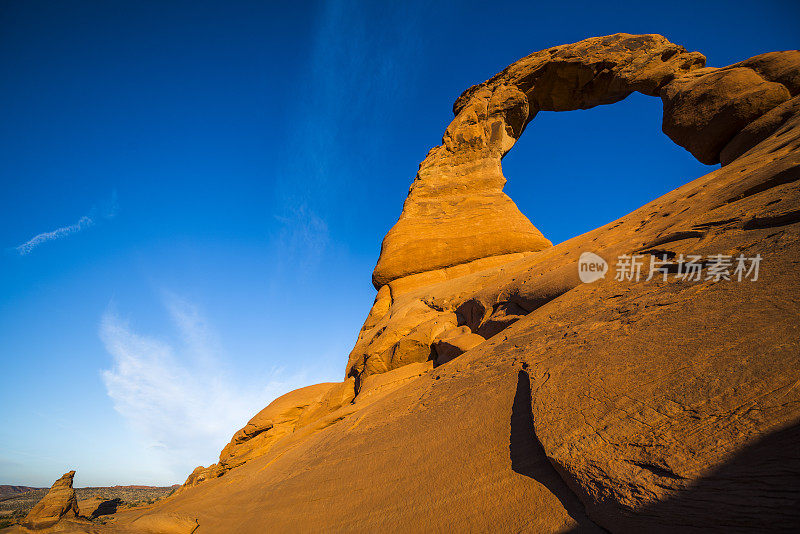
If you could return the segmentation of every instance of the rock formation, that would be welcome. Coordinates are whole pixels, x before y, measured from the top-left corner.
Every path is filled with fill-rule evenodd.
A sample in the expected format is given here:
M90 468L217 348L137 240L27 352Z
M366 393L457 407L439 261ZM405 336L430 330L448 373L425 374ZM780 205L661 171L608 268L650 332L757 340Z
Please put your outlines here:
M664 104L664 119L663 130L671 139L688 150L700 161L707 164L719 163L721 152L737 134L754 121L791 98L790 90L782 83L771 81L747 66L747 62L720 69L699 69L666 85L660 93ZM775 59L782 59L774 53ZM790 52L785 55L795 55Z
M235 434L229 444L224 447L220 455L219 463L206 467L200 466L192 472L184 485L190 487L211 478L216 478L254 458L265 455L277 441L303 427L315 422L353 400L354 396L354 380L350 379L342 383L323 383L305 387L288 393L278 398L252 418L246 425Z
M551 48L529 55L482 84L470 88L456 100L453 109L456 116L444 134L442 145L432 149L420 166L398 222L387 234L372 278L379 294L348 361L348 375L360 380L363 376L388 371L408 362L428 360L435 337L458 323L454 314L444 315L417 300L404 307L393 305L404 292L518 260L525 255L551 246L501 191L505 182L500 161L539 110L561 111L583 109L619 101L636 91L656 97L662 88L677 77L704 66L705 58L697 53L689 53L660 36L637 36L619 34ZM410 338L418 342L414 353L397 344L408 344Z
M433 149L420 166L399 220L385 238L373 276L379 294L348 361L348 375L359 379L370 374L384 372L411 361L425 361L444 329L460 324L454 314L431 307L424 299L410 300L402 296L413 290L513 262L549 246L546 242L509 238L494 226L518 227L516 207L511 216L494 207L476 215L475 203L495 203L505 183L499 162L539 110L561 111L585 109L622 100L634 91L662 98L664 104L663 131L704 163L729 163L779 128L797 110L798 74L800 51L766 53L725 68L704 68L706 58L655 35L614 34L548 49L526 56L487 81L464 92L454 103L455 118L445 132L442 145ZM476 328L475 334L492 335L527 312L512 305ZM411 338L417 342L413 351L403 349ZM471 245L460 246L461 238Z
M201 532L313 531L672 532L790 532L799 529L800 446L800 276L800 108L797 104L800 52L770 52L724 68L705 67L705 58L657 36L619 34L551 48L525 57L459 97L441 146L432 149L421 165L399 219L385 239L373 277L378 293L347 363L344 383L309 386L278 399L237 432L214 466L194 472L181 492L136 517L196 517ZM702 162L725 164L611 223L553 247L502 193L501 159L539 110L573 110L617 102L635 91L663 99L663 131ZM595 283L580 283L577 259L588 250L613 263L614 258L657 258L667 263L636 282L617 279L613 268ZM715 255L762 259L757 279L705 278L694 281L676 276L683 260L698 257L706 269Z
M53 526L63 519L77 519L79 514L77 497L73 488L73 479L75 474L74 470L65 474L56 481L43 499L35 505L26 517L23 523L25 527L33 529L41 529Z
M512 147L527 125L540 110L561 111L589 108L622 100L634 90L657 97L660 88L677 75L704 65L706 59L698 53L689 53L660 36L617 35L595 38L534 53L513 64L486 82L468 89L454 104L455 118L445 131L441 145L432 149L421 164L398 221L384 239L379 259L372 276L376 289L403 277L474 263L467 269L474 272L490 266L486 259L515 253L538 251L550 246L550 242L521 214L513 203L502 191L505 181L501 169L501 159ZM429 276L417 280L432 281Z

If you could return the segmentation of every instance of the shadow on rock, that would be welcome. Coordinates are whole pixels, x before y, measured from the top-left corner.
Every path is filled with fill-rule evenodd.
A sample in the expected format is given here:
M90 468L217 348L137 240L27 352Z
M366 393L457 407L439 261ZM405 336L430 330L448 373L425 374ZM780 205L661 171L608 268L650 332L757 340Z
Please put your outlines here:
M694 481L690 488L677 493L671 497L636 510L623 517L605 518L602 522L609 524L612 532L689 533L723 532L728 533L800 533L800 422L794 425L766 436L735 454L731 459L707 476Z
M513 472L532 478L541 484L557 497L567 512L579 525L570 531L578 533L603 531L587 517L580 502L567 486L550 463L535 433L531 404L531 394L530 379L527 372L521 370L518 374L518 380L512 410L509 448ZM532 514L537 512L531 509Z
M92 513L90 517L92 519L102 516L115 514L119 506L123 503L122 499L118 498L107 500L100 503L97 507Z

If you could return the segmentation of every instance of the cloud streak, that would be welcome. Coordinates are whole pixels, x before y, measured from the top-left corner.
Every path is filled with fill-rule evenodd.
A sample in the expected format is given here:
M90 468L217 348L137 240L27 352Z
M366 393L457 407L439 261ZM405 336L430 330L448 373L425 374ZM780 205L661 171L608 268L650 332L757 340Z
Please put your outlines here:
M47 242L64 238L82 231L95 225L99 219L111 219L116 215L118 208L117 195L115 190L110 199L99 206L93 207L89 214L82 217L76 223L66 226L60 227L54 230L41 233L24 243L13 248L21 257L31 253L35 248Z
M299 276L305 276L322 261L327 250L330 245L330 237L327 223L308 207L306 203L289 208L287 216L275 215L275 219L281 224L276 243L281 253L276 259L284 267L289 267Z
M164 304L178 335L178 342L171 342L138 333L112 309L107 310L101 320L99 335L113 361L113 368L102 371L102 379L116 411L123 416L141 439L144 447L157 456L174 480L182 480L196 465L207 465L215 461L222 447L238 429L258 411L279 395L303 384L307 378L301 374L284 379L281 369L273 369L270 377L251 377L249 385L235 381L228 375L221 345L197 307L175 295L166 294Z
M286 155L282 171L288 178L276 181L276 214L282 225L279 243L288 263L299 266L300 274L311 269L335 243L338 230L348 224L359 224L356 212L334 222L330 214L341 212L340 205L365 198L357 191L364 187L356 181L364 178L366 170L381 162L379 156L395 149L384 136L375 135L376 124L385 125L401 114L408 97L407 87L415 85L417 60L422 53L421 19L410 7L380 2L357 4L339 0L322 3L314 18L306 75L303 85L309 89L295 94L296 109L291 110ZM383 24L375 25L373 20L381 20Z
M26 255L33 251L36 247L46 242L63 238L81 231L94 225L94 220L88 216L84 216L76 223L71 225L58 228L52 231L42 233L37 235L28 241L16 247L15 250L22 256Z

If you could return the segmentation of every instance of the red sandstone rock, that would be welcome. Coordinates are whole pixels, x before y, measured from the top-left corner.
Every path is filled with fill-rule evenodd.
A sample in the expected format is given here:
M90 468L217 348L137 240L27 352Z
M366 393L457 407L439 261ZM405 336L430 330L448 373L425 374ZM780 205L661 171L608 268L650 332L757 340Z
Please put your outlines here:
M24 520L23 525L32 529L41 529L53 526L63 519L76 519L79 515L77 498L72 485L75 471L70 471L55 481L51 488L42 500L37 503Z

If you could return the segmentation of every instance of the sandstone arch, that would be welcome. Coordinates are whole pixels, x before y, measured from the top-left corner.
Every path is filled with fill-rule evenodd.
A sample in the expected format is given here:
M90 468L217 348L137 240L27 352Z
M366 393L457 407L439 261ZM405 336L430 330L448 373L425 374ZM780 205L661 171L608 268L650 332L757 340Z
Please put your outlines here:
M412 363L434 359L434 343L443 335L455 335L455 329L469 324L475 334L489 337L525 311L510 305L495 322L486 323L484 306L460 301L445 308L432 307L422 298L406 298L409 293L469 274L504 265L552 247L550 242L520 211L503 190L505 181L500 162L539 111L569 111L618 102L634 92L661 97L663 104L662 131L704 164L731 163L774 132L800 108L800 51L769 52L723 68L705 67L706 58L658 35L613 34L538 51L514 63L485 82L468 88L452 105L455 116L443 135L442 144L431 149L420 165L399 218L384 238L372 281L379 292L349 358L346 373L359 379ZM542 295L551 298L571 286L567 273L543 284ZM473 325L467 316L478 315Z
M551 243L537 230L502 191L505 182L500 162L539 110L563 111L588 108L622 100L635 90L656 97L661 87L678 75L703 66L706 58L697 52L689 53L660 36L616 34L555 47L532 54L514 63L484 83L469 88L453 103L455 118L445 131L441 145L432 149L421 164L398 221L385 237L373 278L376 288L402 277L468 263L482 258L540 250Z
M796 95L800 84L795 75L799 52L769 53L722 69L704 68L705 56L672 43L660 35L613 34L538 51L514 63L485 82L467 89L453 104L455 117L444 133L442 144L432 149L420 165L397 224L386 234L372 279L376 289L405 277L464 265L460 272L477 270L503 262L504 255L539 251L552 245L502 192L505 182L500 163L538 111L569 111L618 102L635 91L651 96L661 96L664 101L664 132L705 164L720 162L720 153L736 134L757 118Z

